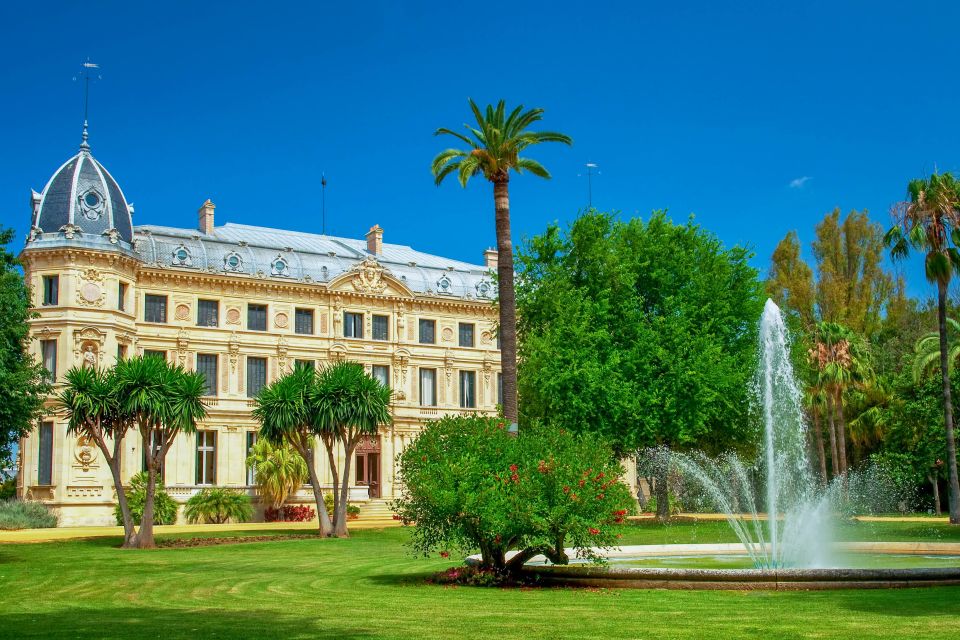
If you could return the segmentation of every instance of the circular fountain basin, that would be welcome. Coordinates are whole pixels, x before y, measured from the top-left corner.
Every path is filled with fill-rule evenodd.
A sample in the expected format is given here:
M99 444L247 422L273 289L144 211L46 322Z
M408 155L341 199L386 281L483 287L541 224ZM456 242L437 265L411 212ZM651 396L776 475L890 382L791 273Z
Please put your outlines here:
M840 543L832 548L837 567L760 569L753 568L742 544L644 545L619 547L604 553L610 564L600 566L576 559L572 549L566 550L571 559L570 565L552 565L542 556L537 556L525 565L523 571L546 585L627 588L712 589L751 590L798 590L864 588L895 588L960 585L960 543Z

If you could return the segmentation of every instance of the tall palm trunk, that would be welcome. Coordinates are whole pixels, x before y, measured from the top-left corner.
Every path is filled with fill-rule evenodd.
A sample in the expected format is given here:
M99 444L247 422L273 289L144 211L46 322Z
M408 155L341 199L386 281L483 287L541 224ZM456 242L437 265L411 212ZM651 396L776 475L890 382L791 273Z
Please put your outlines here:
M836 428L832 396L829 392L826 394L828 425L828 429L831 451L831 465L832 477L837 477L840 473L839 466Z
M500 321L499 329L501 356L503 407L504 417L508 424L516 424L518 419L517 384L517 348L513 253L510 224L510 214L508 184L509 176L505 172L494 181L495 219L498 256L499 315Z
M349 537L347 526L347 509L349 494L349 482L352 460L357 444L356 439L352 439L344 444L345 452L345 458L343 472L341 479L340 494L338 502L336 506L334 520L333 524L334 528L334 536L339 537Z
M837 437L840 474L845 475L848 469L846 447L846 425L844 413L843 395L842 388L838 386L836 392L835 408L837 421Z
M928 480L931 484L933 492L933 498L935 511L935 515L939 517L942 513L937 474L936 473L928 475Z
M812 410L814 426L815 441L818 458L821 480L825 486L828 481L824 445L820 413L815 405Z
M958 479L957 456L954 429L950 379L948 347L946 313L947 282L938 281L938 318L940 345L940 361L943 385L943 392L945 425L947 444L947 456L949 488L948 494L949 516L950 524L960 524L960 483Z

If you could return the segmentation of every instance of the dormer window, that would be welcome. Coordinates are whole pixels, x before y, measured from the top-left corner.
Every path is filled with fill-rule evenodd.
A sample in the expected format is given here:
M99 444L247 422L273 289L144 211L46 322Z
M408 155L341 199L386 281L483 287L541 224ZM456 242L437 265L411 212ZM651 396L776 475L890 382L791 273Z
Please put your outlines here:
M476 284L477 296L481 298L486 298L490 297L492 291L492 287L490 282L484 280Z
M272 275L276 276L289 277L289 266L287 262L283 257L278 255L271 264L271 271Z
M445 275L438 280L437 285L437 289L439 293L444 294L450 294L452 291L452 281Z
M192 266L192 257L188 248L181 244L172 252L172 264L178 266Z
M224 270L237 272L242 270L243 262L241 256L236 252L231 252L224 257Z
M92 221L97 220L101 217L104 211L104 201L103 197L96 188L91 188L82 193L78 197L78 203L81 214L84 218Z

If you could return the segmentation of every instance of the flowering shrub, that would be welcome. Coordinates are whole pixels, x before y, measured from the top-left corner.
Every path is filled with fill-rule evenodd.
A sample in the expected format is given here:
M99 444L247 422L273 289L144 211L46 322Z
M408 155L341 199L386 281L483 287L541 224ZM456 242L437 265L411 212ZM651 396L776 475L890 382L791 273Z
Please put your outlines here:
M285 505L279 509L271 507L266 509L264 513L264 518L266 522L286 521L291 522L304 522L313 520L316 516L316 511L312 508L306 505Z
M455 549L464 553L481 552L481 567L501 574L518 571L527 559L542 553L555 563L567 563L566 547L575 547L580 554L599 561L594 549L616 545L615 523L622 522L633 501L628 488L618 480L623 471L608 446L593 435L581 435L535 426L524 426L517 437L508 435L501 420L478 417L447 417L430 424L400 456L400 478L405 490L393 506L404 523L416 523L411 543L418 553ZM507 551L518 550L509 561Z

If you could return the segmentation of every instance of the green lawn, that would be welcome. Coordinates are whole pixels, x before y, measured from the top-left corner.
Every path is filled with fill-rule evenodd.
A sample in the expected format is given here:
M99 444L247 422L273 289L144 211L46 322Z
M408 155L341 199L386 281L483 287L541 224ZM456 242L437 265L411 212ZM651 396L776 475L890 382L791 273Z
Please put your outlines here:
M546 589L513 590L434 586L422 583L428 574L451 564L450 560L412 558L403 544L408 533L401 529L356 532L349 540L287 540L194 548L175 548L136 552L118 550L114 539L0 546L0 638L375 638L723 638L857 638L955 637L960 631L960 588L866 591L802 592L798 593ZM631 526L625 532L623 543L711 542L731 540L724 523ZM844 526L842 538L872 540L959 540L960 532L947 526L909 523Z

